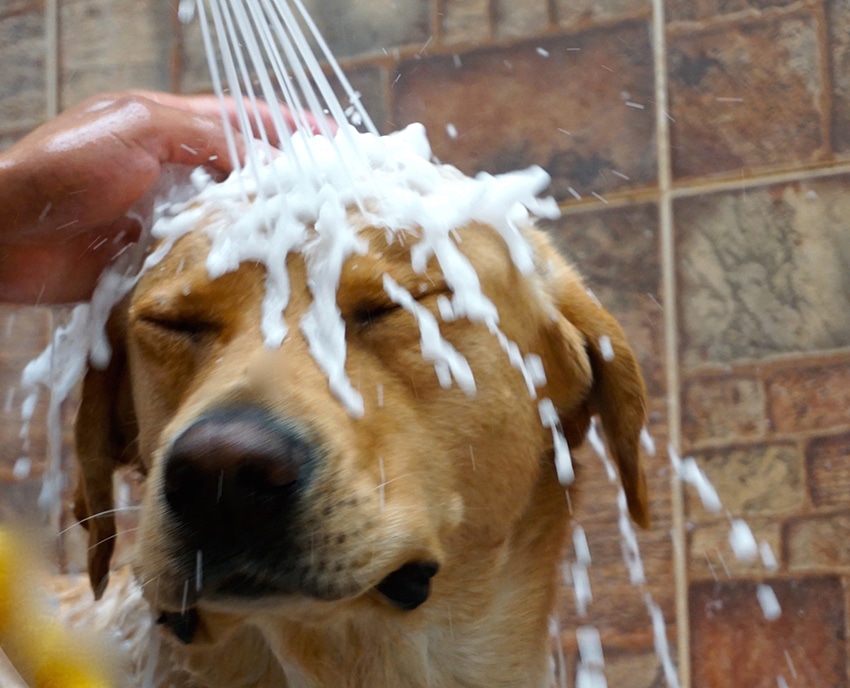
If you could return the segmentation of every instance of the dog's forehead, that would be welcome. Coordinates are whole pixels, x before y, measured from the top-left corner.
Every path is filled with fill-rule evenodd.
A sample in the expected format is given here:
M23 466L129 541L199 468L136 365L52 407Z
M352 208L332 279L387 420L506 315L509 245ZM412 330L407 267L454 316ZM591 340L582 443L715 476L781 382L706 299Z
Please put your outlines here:
M134 304L166 307L168 302L201 300L219 302L232 300L236 295L244 305L263 298L266 270L262 262L243 261L236 269L212 279L207 268L207 258L212 242L200 226L177 240L163 259L142 277L134 297ZM337 292L338 305L343 312L386 299L383 277L389 276L415 296L425 293L448 291L446 280L436 257L432 255L423 268L414 269L412 253L421 240L421 231L416 228L404 231L396 231L374 226L363 226L359 231L362 249L348 256L339 272ZM506 270L513 269L506 246L497 233L487 226L471 225L456 230L448 240L456 244L469 261L483 283L504 277ZM297 302L300 294L310 292L305 260L310 260L310 245L303 249L281 256L291 291L290 299Z

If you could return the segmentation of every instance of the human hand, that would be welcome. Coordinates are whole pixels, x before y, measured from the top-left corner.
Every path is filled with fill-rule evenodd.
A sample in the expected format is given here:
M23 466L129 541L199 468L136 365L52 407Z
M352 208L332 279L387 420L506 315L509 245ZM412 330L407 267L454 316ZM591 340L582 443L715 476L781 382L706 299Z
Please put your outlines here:
M138 238L140 227L124 213L159 181L164 163L207 165L224 174L232 170L219 100L213 96L182 96L141 90L91 97L38 128L0 155L0 301L26 303L66 303L88 299L102 270L123 249ZM260 115L265 130L272 136L275 130L269 106L262 104ZM227 101L227 115L233 124L237 123L234 103ZM284 119L294 128L292 115L283 108ZM244 152L244 141L240 137L236 143L240 157Z

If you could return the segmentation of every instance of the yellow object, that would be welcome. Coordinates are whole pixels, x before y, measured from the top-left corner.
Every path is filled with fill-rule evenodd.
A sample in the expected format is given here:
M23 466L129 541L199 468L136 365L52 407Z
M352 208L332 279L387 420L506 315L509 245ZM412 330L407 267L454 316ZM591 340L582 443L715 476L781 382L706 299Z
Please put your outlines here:
M28 685L34 688L111 688L110 671L102 658L104 648L98 648L95 640L76 633L72 634L49 616L44 597L37 594L39 575L35 557L23 538L8 528L0 528L0 646Z

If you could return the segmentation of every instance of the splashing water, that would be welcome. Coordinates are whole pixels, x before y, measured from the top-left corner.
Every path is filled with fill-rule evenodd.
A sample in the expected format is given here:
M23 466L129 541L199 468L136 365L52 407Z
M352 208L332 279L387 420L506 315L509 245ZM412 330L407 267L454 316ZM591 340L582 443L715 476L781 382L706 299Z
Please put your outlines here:
M418 240L411 253L412 267L419 273L435 257L453 294L439 303L442 321L464 318L485 324L522 376L533 399L546 380L539 358L526 355L500 331L498 310L482 292L476 272L457 246L452 230L473 222L491 226L504 240L518 269L526 274L532 270L532 254L519 229L533 216L553 218L560 214L554 199L539 199L550 177L538 167L499 176L481 174L472 179L447 166L434 163L424 129L418 125L381 137L300 0L181 0L181 21L199 20L215 93L219 96L234 171L226 181L216 184L203 169L165 179L158 198L148 198L138 210L148 240L128 252L104 274L90 304L76 307L68 324L56 332L52 345L24 371L25 422L31 418L39 385L49 388L50 459L40 500L43 505L56 504L63 485L60 461L59 407L89 363L102 368L111 355L104 331L111 308L133 288L139 276L159 262L179 238L202 224L211 244L206 264L211 280L249 261L263 263L266 273L261 329L268 347L279 346L291 327L282 317L290 296L286 256L298 252L304 257L313 302L299 325L334 394L354 418L363 414L363 399L345 374L345 330L335 299L344 260L366 249L359 234L366 225L381 227L398 237L416 229ZM475 381L467 361L442 338L438 321L388 277L383 284L389 297L418 320L423 356L433 363L441 385L457 384L466 394L475 394ZM577 630L581 659L576 685L605 687L602 645L597 630L586 626ZM574 476L567 443L551 400L538 400L541 423L552 431L559 480L566 487ZM634 585L646 583L637 542L621 492L618 496L623 553ZM577 561L571 574L583 611L590 602L590 550L580 524L573 531ZM668 686L678 686L660 609L646 592L645 603L653 625L657 650ZM284 102L293 114L293 128L275 107L271 108L272 131L265 130L259 101ZM714 499L694 464L678 463L682 478L695 484L706 502ZM315 42L349 103L342 105L309 44ZM612 481L617 474L593 425L588 439L603 459ZM238 126L232 127L225 113L225 92L235 100ZM237 154L240 132L255 132L242 161ZM307 112L328 113L329 119L318 118L318 135ZM607 361L614 356L608 339L599 342ZM195 585L201 587L201 555L199 551ZM646 431L641 438L647 451L653 442ZM775 611L767 593L763 593L769 611Z

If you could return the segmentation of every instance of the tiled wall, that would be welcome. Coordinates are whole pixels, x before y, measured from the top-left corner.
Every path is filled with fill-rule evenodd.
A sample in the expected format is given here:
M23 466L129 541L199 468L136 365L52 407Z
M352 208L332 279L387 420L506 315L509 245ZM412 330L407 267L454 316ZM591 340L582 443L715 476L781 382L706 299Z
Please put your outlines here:
M588 533L593 561L590 571L594 598L587 619L578 618L568 577L559 609L564 662L560 685L574 686L577 623L597 625L604 640L609 685L636 688L665 686L644 593L660 605L683 687L847 687L850 557L850 199L850 1L833 0L312 0L308 5L377 122L385 132L416 120L427 124L436 156L469 171L499 172L539 163L549 171L565 216L549 228L584 273L595 292L624 323L650 381L652 431L660 451L649 463L655 526L639 536L648 582L641 590L631 587L620 549L614 493L595 457L584 452L586 482L578 497L576 516ZM197 92L209 86L196 28L180 28L173 8L161 0L3 0L0 7L0 140L8 145L49 113L100 90L132 86ZM45 341L53 315L44 310L1 308L0 318L0 515L33 511L39 463L32 477L16 482L11 469L20 452L16 397L6 396L24 363ZM697 458L718 489L729 513L711 514L671 479L667 443ZM730 517L744 517L777 557L776 570L737 561L728 543ZM756 596L756 584L769 583L784 612L777 621L765 621ZM43 433L36 432L31 456L43 454Z

